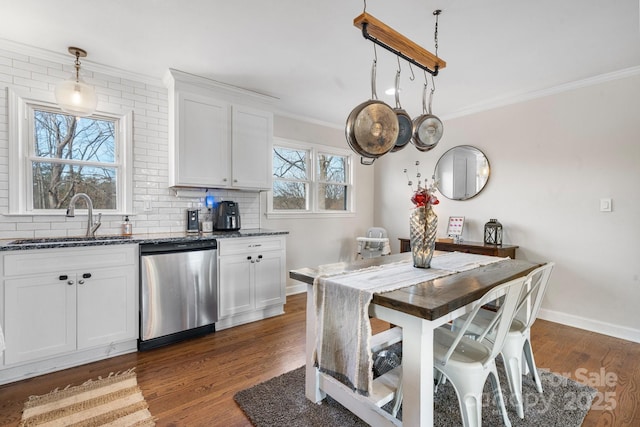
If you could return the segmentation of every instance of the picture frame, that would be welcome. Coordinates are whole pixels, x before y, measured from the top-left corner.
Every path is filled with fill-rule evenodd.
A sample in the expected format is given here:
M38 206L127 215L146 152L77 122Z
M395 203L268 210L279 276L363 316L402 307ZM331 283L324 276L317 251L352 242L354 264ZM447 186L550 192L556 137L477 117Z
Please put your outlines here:
M464 224L465 216L453 216L449 218L447 232L447 236L459 239L462 235Z

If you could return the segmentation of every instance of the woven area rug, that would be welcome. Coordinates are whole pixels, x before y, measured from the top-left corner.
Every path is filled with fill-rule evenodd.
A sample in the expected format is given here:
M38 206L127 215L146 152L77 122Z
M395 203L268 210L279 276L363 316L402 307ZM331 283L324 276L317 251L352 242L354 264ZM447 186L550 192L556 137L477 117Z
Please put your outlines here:
M88 427L108 425L113 426L155 426L155 421L148 410L148 406L137 384L135 372L131 369L124 372L112 373L106 378L99 378L95 380L90 380L79 386L67 386L64 390L57 389L45 395L39 396L31 396L24 406L22 418L19 426L79 426Z
M234 398L255 427L285 426L292 427L335 426L368 426L366 424L334 400L328 397L320 404L313 404L304 396L304 366L236 394ZM523 394L525 409L525 419L521 420L509 404L510 393L501 375L501 384L512 426L552 426L575 427L580 426L589 409L597 391L592 388L543 370L539 370L544 390L542 395L537 393L534 383L527 377L523 377ZM458 426L462 424L455 392L449 381L439 387L435 399L434 425L444 427ZM504 425L492 398L489 386L484 389L482 426L497 426Z

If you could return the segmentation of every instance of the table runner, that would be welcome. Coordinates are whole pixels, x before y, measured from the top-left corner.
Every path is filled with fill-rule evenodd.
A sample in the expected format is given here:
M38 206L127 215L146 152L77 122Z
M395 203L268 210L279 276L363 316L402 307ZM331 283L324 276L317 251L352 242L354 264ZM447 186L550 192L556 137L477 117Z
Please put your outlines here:
M430 269L414 268L411 260L363 269L348 273L318 276L314 281L314 297L316 312L316 347L315 362L320 371L331 375L360 394L368 395L372 385L372 355L370 350L371 328L368 315L368 309L374 293L388 292L474 268L500 261L507 258L452 252L433 257Z

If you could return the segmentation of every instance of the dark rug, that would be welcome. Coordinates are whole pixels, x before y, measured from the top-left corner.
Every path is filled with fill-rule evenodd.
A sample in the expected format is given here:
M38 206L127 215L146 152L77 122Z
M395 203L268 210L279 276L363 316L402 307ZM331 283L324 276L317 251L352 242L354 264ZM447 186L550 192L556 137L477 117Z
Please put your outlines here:
M280 426L296 427L329 426L366 426L368 425L328 396L321 404L313 404L304 395L305 372L304 366L238 393L233 397L255 427ZM523 398L526 417L522 421L509 403L510 395L504 374L500 376L502 390L512 426L561 426L565 427L580 426L589 409L597 391L590 387L543 370L539 370L543 386L544 394L538 394L532 381L529 376L523 377ZM434 426L450 427L462 425L456 393L449 381L438 388L434 403ZM494 401L487 381L483 396L482 426L500 426L504 424Z

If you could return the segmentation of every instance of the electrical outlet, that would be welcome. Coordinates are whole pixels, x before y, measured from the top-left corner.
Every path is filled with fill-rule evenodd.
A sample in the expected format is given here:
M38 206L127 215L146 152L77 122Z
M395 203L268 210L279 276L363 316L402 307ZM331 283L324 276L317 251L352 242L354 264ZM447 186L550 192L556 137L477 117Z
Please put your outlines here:
M144 208L143 208L145 212L149 212L152 211L151 202L149 201L144 201Z
M612 210L612 199L610 198L604 198L600 199L600 211L603 212L611 212Z

